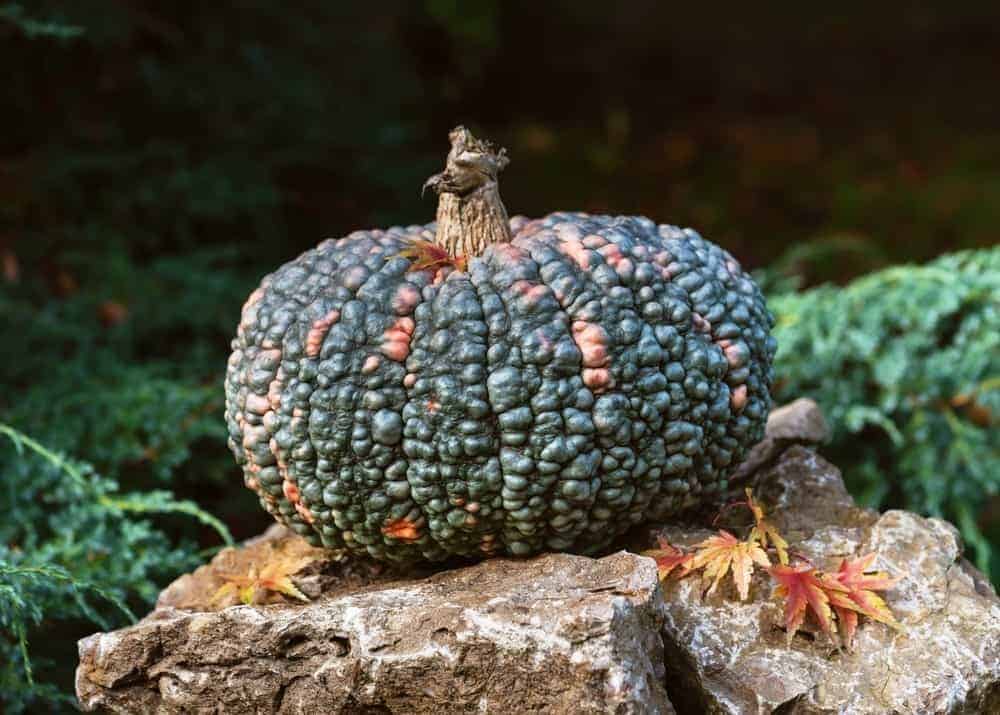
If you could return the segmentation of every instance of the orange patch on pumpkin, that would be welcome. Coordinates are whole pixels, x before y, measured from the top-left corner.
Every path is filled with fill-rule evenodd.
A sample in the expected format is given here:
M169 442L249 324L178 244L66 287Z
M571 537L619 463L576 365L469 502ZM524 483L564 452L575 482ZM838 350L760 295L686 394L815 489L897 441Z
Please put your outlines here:
M390 520L381 530L384 535L403 541L415 541L420 537L419 530L416 524L408 519L404 517L394 520Z
M742 410L745 406L748 398L746 385L740 385L732 390L730 400L732 408L738 412Z
M404 283L398 287L392 301L392 308L397 315L409 315L420 301L421 297L420 291L413 285L408 283Z
M582 371L582 379L585 385L595 393L601 393L614 386L614 381L612 376L607 368L584 368Z
M590 268L591 258L589 252L580 241L569 240L571 241L564 241L559 244L559 250L565 255L570 258L582 269L587 270Z
M403 362L409 354L411 337L414 329L414 320L407 315L396 319L390 328L385 331L381 348L381 352L388 358L397 362Z
M340 314L339 310L334 309L318 320L314 321L307 336L306 343L306 354L310 357L316 357L319 355L322 345L324 339L331 326L339 320Z
M585 321L574 321L572 325L573 338L582 354L582 363L585 367L594 368L605 367L609 362L608 349L609 336L606 331L599 325Z

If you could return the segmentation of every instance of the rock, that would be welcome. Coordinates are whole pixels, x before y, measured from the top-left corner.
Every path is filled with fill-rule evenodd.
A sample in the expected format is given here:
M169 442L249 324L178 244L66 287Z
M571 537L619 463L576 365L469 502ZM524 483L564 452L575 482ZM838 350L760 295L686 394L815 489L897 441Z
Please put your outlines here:
M881 514L856 507L844 488L839 471L808 448L794 446L786 449L772 466L755 475L755 493L769 506L769 515L795 549L808 557L820 569L836 569L842 557L877 552L876 568L905 578L884 596L905 631L901 633L862 618L852 652L840 652L822 632L799 633L789 645L781 625L782 608L765 573L756 572L749 601L740 604L728 584L712 597L701 598L699 578L670 579L663 584L667 615L664 631L668 692L679 712L743 714L780 712L785 714L826 713L1000 713L1000 601L981 575L961 558L962 548L957 531L946 522L898 510ZM665 527L658 532L676 546L696 543L711 533L708 529Z
M167 588L158 609L135 626L81 640L77 693L84 710L175 713L203 710L230 713L444 712L673 713L665 692L660 631L663 605L653 561L620 551L600 559L554 553L529 560L497 559L423 578L406 578L350 586L351 594L325 595L307 604L234 606L215 612L209 597L218 575L202 569ZM276 553L300 548L286 543L299 537L273 531L270 538L247 547Z
M829 439L830 433L829 428L817 403L810 398L800 398L788 404L773 410L767 421L765 438L751 449L747 457L730 479L730 483L739 484L775 459L791 444L818 445Z
M1000 601L986 579L962 558L958 532L945 522L899 511L881 514L855 506L837 470L811 449L826 438L826 425L814 402L801 400L772 413L766 437L739 471L793 547L820 568L837 567L841 558L876 551L878 568L906 577L884 596L906 632L862 619L852 652L839 652L823 633L802 631L788 644L768 575L758 571L747 603L737 601L729 583L704 599L696 576L659 585L653 560L624 551L597 558L553 553L528 560L494 559L475 565L408 573L316 549L277 525L242 547L223 551L208 564L174 582L161 594L156 610L133 627L82 639L76 689L83 709L119 712L321 713L523 713L720 713L1000 713ZM713 532L704 525L670 525L633 534L635 551L651 548L657 535L679 545L693 545ZM246 593L253 605L240 605L233 583L246 588L254 571L258 581L288 576L310 601L303 603L262 587Z

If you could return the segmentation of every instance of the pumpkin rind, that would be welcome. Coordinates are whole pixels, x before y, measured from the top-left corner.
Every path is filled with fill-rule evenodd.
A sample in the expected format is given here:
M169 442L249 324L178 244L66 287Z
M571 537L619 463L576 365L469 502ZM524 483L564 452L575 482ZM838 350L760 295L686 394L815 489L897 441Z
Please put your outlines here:
M382 560L440 560L452 555L528 554L548 550L597 551L634 524L670 516L686 506L714 498L748 449L761 438L770 403L773 320L756 285L729 254L689 229L656 224L644 218L557 213L540 220L512 219L512 242L492 244L462 272L453 269L411 270L411 261L398 255L414 240L432 240L435 225L360 232L323 243L266 277L245 304L226 377L226 415L231 447L249 485L275 517L316 544L365 553Z

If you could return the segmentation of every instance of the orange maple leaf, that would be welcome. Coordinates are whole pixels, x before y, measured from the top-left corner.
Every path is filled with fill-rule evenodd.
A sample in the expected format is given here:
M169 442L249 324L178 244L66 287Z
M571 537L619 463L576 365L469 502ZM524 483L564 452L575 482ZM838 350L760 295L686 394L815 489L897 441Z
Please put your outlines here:
M728 531L720 530L718 534L711 536L698 544L688 567L690 571L703 569L703 583L712 582L705 595L711 595L731 568L733 581L737 588L740 600L745 600L749 593L750 581L755 563L764 567L770 567L770 562L765 551L754 541L741 541Z
M664 537L657 536L658 548L642 552L642 555L651 557L655 560L658 570L658 576L661 581L666 579L675 568L681 568L678 574L681 578L688 573L690 562L693 556L671 545Z
M845 592L836 591L831 593L830 601L837 617L841 637L846 647L850 648L856 630L859 613L898 630L902 630L901 624L895 619L884 600L873 592L891 589L902 577L891 577L885 572L869 572L868 570L876 557L874 552L861 557L843 559L837 572L829 576L846 588Z
M411 264L408 270L416 271L423 270L435 270L447 266L451 266L461 271L465 270L467 261L464 256L451 257L444 248L431 241L416 239L410 242L410 246L400 251L396 256L410 260Z
M789 545L773 524L767 520L762 506L753 498L752 489L748 487L745 491L747 498L746 504L751 509L756 523L749 534L748 541L757 541L763 549L767 549L769 544L775 548L779 562L783 565L787 565L789 561L787 549Z
M291 574L303 565L297 562L277 561L269 563L259 572L255 564L251 566L248 575L218 574L225 582L214 594L211 601L215 603L223 600L232 594L236 595L243 604L248 605L255 601L258 591L262 590L276 592L308 602L309 598L298 589L290 578Z
M834 616L830 603L830 592L846 594L847 588L832 578L816 571L811 565L802 563L791 566L780 564L768 569L770 574L778 583L774 593L785 600L784 624L789 643L804 621L807 611L811 612L822 630L834 639L833 622Z

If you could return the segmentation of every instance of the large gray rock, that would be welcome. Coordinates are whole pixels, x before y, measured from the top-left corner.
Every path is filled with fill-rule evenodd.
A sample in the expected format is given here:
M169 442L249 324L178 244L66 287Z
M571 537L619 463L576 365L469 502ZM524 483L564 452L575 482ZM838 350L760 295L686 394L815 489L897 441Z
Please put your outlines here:
M836 569L842 557L877 552L875 567L905 578L884 597L905 630L901 634L883 625L862 620L851 652L838 651L826 636L817 632L800 633L788 644L782 626L782 607L765 572L756 573L749 600L739 603L732 589L720 589L713 597L701 598L699 578L670 579L663 584L667 613L664 635L669 695L680 712L746 714L781 712L785 714L839 713L854 715L893 713L1000 713L1000 601L980 573L961 557L962 546L956 529L946 522L901 511L878 513L856 507L844 488L839 471L809 449L796 445L785 450L774 464L756 476L756 493L771 506L771 517L795 549L821 569ZM666 527L658 532L675 545L693 545L713 532L705 529Z
M781 610L765 574L756 575L750 600L741 604L727 588L703 600L696 576L659 585L651 559L621 551L598 559L554 553L529 560L496 559L447 571L403 574L369 562L339 559L277 527L238 549L227 550L164 590L154 612L134 626L81 640L76 692L84 709L134 713L357 713L543 712L552 713L732 713L1000 713L1000 602L986 580L962 558L957 531L945 522L894 510L882 515L857 507L844 488L839 472L810 449L825 439L826 428L815 402L801 400L773 413L767 436L741 471L793 547L823 569L837 566L841 557L877 551L878 567L906 577L886 598L906 632L862 620L852 652L839 652L823 634L803 632L788 645L781 627ZM218 597L224 583L254 570L263 578L288 573L310 602L291 601L273 591L257 590L251 606L239 605L234 593ZM665 527L636 535L635 550L649 548L658 534L679 545L692 545L712 532L691 525Z
M497 559L423 578L392 581L361 587L348 595L324 596L306 604L233 606L214 612L199 610L211 605L197 600L216 590L221 582L208 568L169 589L157 610L135 626L82 639L76 689L83 709L136 713L224 712L229 713L471 712L622 713L673 713L665 692L660 630L663 606L653 561L624 551L598 559L556 553L525 561ZM300 540L286 533L272 532L275 549L284 549L283 540ZM190 610L180 610L163 602L184 602ZM312 570L334 565L320 561L311 563Z

